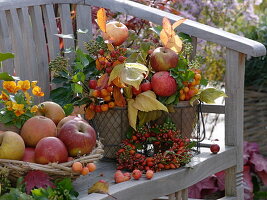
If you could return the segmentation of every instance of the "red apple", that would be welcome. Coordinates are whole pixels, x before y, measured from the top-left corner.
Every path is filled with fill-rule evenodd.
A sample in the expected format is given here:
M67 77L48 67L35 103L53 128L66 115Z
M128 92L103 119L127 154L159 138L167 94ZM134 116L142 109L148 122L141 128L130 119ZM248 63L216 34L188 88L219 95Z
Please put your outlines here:
M55 123L50 119L46 117L42 116L36 116L27 120L24 124L21 130L21 134L20 134L24 141L26 145L26 146L35 147L40 140L45 137L54 136L54 138L57 134L57 129Z
M210 146L210 150L213 154L217 154L220 150L220 146L217 144L213 144Z
M48 101L44 102L43 102L38 105L38 110L36 114L37 115L45 116L45 117L49 118L57 125L59 121L65 117L65 113L62 107L58 104L54 102Z
M75 116L66 116L68 117L64 117L57 125L57 132L58 134L60 130L63 125L67 122L71 120L78 120L85 121L83 118Z
M170 96L174 94L177 90L177 84L175 79L171 76L170 77L170 73L166 71L162 71L155 73L152 77L151 81L151 85L153 90L157 95L162 96Z
M96 133L95 131L87 122L79 120L71 120L67 122L66 122L61 128L59 132L58 137L66 146L69 154L70 156L74 156L88 154L92 151L96 144Z
M24 155L22 159L22 161L35 163L35 148L27 147L25 149Z
M41 139L36 146L35 151L35 159L36 163L41 164L46 164L56 162L60 163L65 162L68 160L68 153L66 147L62 141L56 137L46 137L42 139Z
M172 68L176 67L176 66L178 62L178 57L177 53L170 49L165 47L157 47L153 52L150 57L150 64L152 68L156 71L166 71Z
M141 87L138 88L140 89L136 89L135 87L132 87L132 94L136 96L142 92Z
M106 33L103 33L103 38L106 40L110 40L114 46L118 46L122 44L123 42L127 40L128 36L128 28L122 23L117 21L113 21L106 24Z
M144 92L152 89L151 84L148 80L147 82L142 83L140 86L140 87L143 93Z

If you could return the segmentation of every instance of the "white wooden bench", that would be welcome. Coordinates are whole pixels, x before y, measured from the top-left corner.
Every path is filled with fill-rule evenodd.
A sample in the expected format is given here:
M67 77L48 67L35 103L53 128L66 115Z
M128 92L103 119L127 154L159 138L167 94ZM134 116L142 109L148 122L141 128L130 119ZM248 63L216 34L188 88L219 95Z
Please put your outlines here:
M266 51L264 46L257 42L208 26L192 21L188 20L178 27L179 31L186 33L192 36L194 44L194 48L196 48L198 38L226 47L226 75L225 83L227 96L225 106L206 106L204 110L211 113L221 113L225 114L225 142L220 153L216 155L211 155L207 149L202 150L200 154L193 158L192 164L193 169L183 168L176 170L170 170L158 173L152 180L129 181L121 184L112 184L109 192L120 200L141 200L154 199L168 194L168 199L180 199L187 200L187 187L221 170L226 170L225 191L225 199L243 199L242 173L243 169L242 147L243 139L243 104L245 61L246 55L256 57L265 55ZM168 17L172 22L177 21L181 17L126 0L0 0L0 52L11 52L15 53L15 60L4 61L2 70L12 74L15 70L17 75L24 79L35 80L39 80L39 84L48 95L50 78L48 66L49 59L55 58L59 52L59 38L53 35L58 33L56 23L54 9L53 5L58 4L63 34L72 34L73 32L70 10L70 5L73 4L77 5L77 29L86 29L91 30L91 6L103 7L115 11L124 13L144 19L160 25L164 16ZM80 199L86 200L111 199L107 195L101 194L95 194L87 195L88 181L91 183L102 177L97 177L101 172L105 176L101 178L111 179L115 169L114 163L101 162L97 172L88 177L83 177L76 182L75 187L80 191ZM64 40L65 48L73 47L75 43L71 40ZM78 39L80 47L82 47L81 43L86 40L85 36L78 33Z

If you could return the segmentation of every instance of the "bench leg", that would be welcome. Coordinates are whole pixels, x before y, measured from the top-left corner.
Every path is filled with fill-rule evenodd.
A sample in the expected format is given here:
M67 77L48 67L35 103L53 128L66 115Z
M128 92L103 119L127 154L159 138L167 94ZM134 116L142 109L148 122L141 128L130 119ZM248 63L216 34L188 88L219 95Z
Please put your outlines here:
M228 169L224 172L226 172L225 177L225 195L226 197L230 196L234 196L238 198L236 199L244 199L244 195L243 188L242 183L243 185L243 172L237 172L236 167L233 167Z

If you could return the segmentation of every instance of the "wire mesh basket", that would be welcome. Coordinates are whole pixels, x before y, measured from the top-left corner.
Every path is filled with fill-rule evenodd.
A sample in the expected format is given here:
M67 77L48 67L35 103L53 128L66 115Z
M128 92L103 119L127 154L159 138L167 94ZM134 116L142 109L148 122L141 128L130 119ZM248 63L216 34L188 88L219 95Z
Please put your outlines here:
M92 124L98 133L101 141L104 146L104 157L110 159L116 159L116 153L120 146L122 140L126 138L126 133L129 128L128 118L127 113L127 108L120 108L116 107L116 108L108 110L107 112L97 113L92 122ZM164 120L168 115L172 121L176 124L177 129L181 131L181 135L188 138L192 138L193 136L192 134L197 122L197 104L191 106L188 101L184 101L177 104L174 108L174 112L164 113L162 115L158 122L160 123L160 120Z
M244 101L244 139L245 141L254 142L258 143L260 150L260 151L263 155L267 156L267 102L267 92L259 92L254 90L248 89L245 90Z

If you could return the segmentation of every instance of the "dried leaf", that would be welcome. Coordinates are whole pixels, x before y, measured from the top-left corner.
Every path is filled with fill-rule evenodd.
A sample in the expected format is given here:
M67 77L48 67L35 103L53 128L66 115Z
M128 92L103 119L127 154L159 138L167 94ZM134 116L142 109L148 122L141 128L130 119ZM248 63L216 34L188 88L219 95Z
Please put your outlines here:
M106 33L106 20L107 22L106 10L104 8L100 8L97 12L97 23L99 27L102 32Z
M166 47L166 45L168 42L169 38L167 34L163 28L160 33L160 39L164 47L165 45Z
M129 99L128 102L128 113L129 125L135 130L136 130L136 126L137 118L138 111L133 105L134 101L133 99Z
M121 92L121 88L115 86L114 88L113 86L113 95L115 102L116 105L120 107L125 107L126 105L126 101L124 97Z
M92 110L88 107L85 112L85 119L89 120L93 119L95 115L95 111Z
M127 86L121 81L120 77L116 77L112 82L114 85L120 88L124 88Z
M208 104L216 103L215 102L215 100L220 97L227 97L227 95L222 91L220 91L214 88L209 88L202 90L200 93L200 100Z
M146 66L139 63L126 63L125 66L120 75L121 81L129 85L133 86L137 89L139 89L139 86L144 78L145 77L147 76L149 71L147 67Z
M172 26L172 28L173 30L183 23L185 21L186 21L185 17L184 19L181 19L175 22Z
M31 190L35 188L47 188L48 186L52 187L56 187L55 186L50 180L52 179L47 174L39 170L35 170L33 171L29 171L26 176L25 175L24 181L26 185L26 190L27 194L30 194Z
M109 86L113 80L120 76L121 73L125 66L124 62L123 64L116 65L111 72L110 75L108 83Z
M93 184L88 190L88 194L95 193L106 194L115 199L117 199L117 198L113 196L108 193L109 191L109 183L104 180L99 180L99 181Z
M144 92L138 95L137 96L133 105L138 110L147 112L155 110L162 110L168 112L168 110L166 106L165 106L160 102L156 99L156 96L154 92L149 90L149 91Z
M172 31L173 29L171 24L168 18L164 17L162 21L163 27L163 29L169 38L172 34Z
M105 66L106 65L101 65L101 61L107 62L106 61L108 60L104 57L100 57L96 59L96 66L97 70L101 71Z
M182 41L179 37L178 35L175 35L170 38L169 39L166 45L164 46L176 52L177 53L179 53L182 49Z
M97 84L96 89L99 90L100 90L108 86L108 83L109 77L108 73L103 74L97 81Z
M148 122L156 120L160 117L161 117L162 113L163 112L159 110L155 110L153 111L146 112L140 111L138 113L139 125L141 126Z

